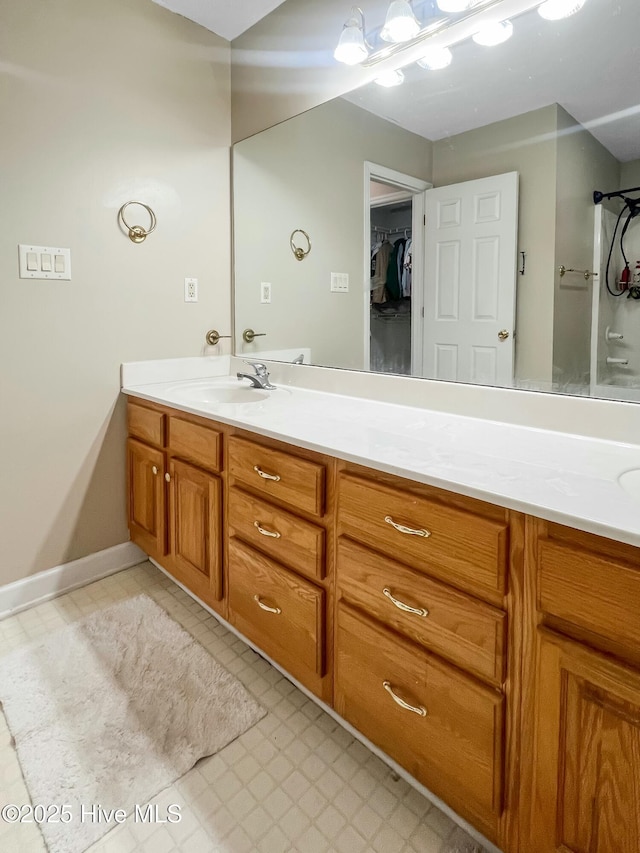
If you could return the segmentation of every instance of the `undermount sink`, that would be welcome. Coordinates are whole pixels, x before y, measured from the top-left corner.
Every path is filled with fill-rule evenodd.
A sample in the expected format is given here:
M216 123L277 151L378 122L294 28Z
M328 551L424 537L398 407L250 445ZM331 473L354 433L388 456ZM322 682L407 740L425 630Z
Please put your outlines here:
M172 389L171 394L175 399L185 403L198 404L210 406L242 405L265 401L272 392L266 391L228 380L207 380L201 382L185 384Z
M622 489L631 497L640 502L640 469L632 469L621 474L618 478L618 482Z

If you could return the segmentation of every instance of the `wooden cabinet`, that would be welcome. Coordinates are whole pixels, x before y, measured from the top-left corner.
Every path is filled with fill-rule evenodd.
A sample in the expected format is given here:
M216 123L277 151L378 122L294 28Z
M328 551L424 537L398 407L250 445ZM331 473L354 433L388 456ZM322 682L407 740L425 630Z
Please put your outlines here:
M128 500L129 527L132 540L190 590L218 612L225 613L222 564L223 522L221 478L211 473L221 469L221 433L203 419L167 410L154 404L130 401L128 405L128 425L130 437L127 442Z
M640 853L640 556L636 548L296 447L171 408L132 399L129 404L127 454L129 524L133 541L300 683L327 704L506 853Z
M336 710L431 790L488 835L495 835L498 818L502 809L503 762L503 721L504 699L497 691L487 688L437 657L422 651L347 605L339 604L337 617L335 699Z
M505 777L514 755L506 755L507 717L512 731L517 723L517 703L513 701L513 675L507 667L509 609L514 613L513 601L507 596L510 570L517 559L509 514L479 502L344 464L338 478L336 600L338 609L335 648L335 701L338 712L493 841L506 847L509 831L503 812L512 806L512 790L505 799Z
M165 457L163 452L130 437L127 443L128 516L131 539L153 558L160 559L167 553L165 495Z
M530 706L532 762L523 766L529 772L527 809L523 809L524 849L544 853L633 853L640 851L640 686L638 608L640 604L640 562L635 548L553 524L531 521L531 585L536 598L535 631L531 656L536 661Z
M312 692L328 703L332 702L333 682L332 659L333 612L331 607L333 582L331 552L333 517L326 509L333 509L333 503L327 470L333 468L333 461L298 449L285 450L271 442L252 441L231 431L228 440L228 570L230 622Z
M637 853L640 849L640 673L586 647L545 631L540 636L538 698L536 711L537 731L534 811L529 849L538 853Z
M197 595L207 601L222 599L221 545L222 541L221 483L220 479L180 460L172 459L169 468L170 473L169 504L170 534L170 554L177 577Z

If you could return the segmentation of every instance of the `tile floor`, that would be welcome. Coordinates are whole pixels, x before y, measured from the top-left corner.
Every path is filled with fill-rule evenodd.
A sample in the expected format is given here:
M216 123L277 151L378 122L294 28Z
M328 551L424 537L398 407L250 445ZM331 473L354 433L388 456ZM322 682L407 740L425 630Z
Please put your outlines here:
M0 622L0 655L71 621L124 598L146 592L245 684L269 712L263 720L217 754L204 760L154 800L163 810L171 803L181 804L183 820L179 823L163 825L124 823L90 848L91 853L152 853L224 851L228 853L269 853L338 851L342 853L451 853L483 853L482 849L440 812L271 666L223 626L150 563L143 563ZM0 714L0 803L30 803L4 717ZM0 850L4 853L40 853L46 849L35 825L13 825L0 822Z

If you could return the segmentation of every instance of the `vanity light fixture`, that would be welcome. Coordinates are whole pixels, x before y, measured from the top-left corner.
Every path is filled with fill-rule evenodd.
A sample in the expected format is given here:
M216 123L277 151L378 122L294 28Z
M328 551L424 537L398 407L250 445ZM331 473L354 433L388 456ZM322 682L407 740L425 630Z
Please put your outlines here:
M428 70L440 70L449 66L452 61L452 53L450 49L446 47L432 47L425 50L423 57L417 60L417 64L421 67Z
M365 39L365 23L364 14L361 8L354 5L351 9L351 15L344 25L338 44L334 52L334 58L338 61L348 65L356 65L364 61L369 56L369 48Z
M389 88L401 85L404 81L404 73L399 69L385 72L375 79L375 82L382 87Z
M395 59L393 65L398 69L415 62L427 69L446 68L451 61L450 48L471 37L475 42L484 46L493 46L503 43L513 34L514 28L510 19L536 9L544 19L555 20L574 14L582 8L587 0L435 0L436 5L445 15L432 17L422 25L415 16L409 0L391 0L383 29L376 30L371 44L366 37L364 15L360 7L352 6L351 15L344 27L334 56L338 61L352 65L359 64L367 68ZM429 42L440 52L439 61L431 60ZM398 85L402 80L381 75L387 85ZM504 7L504 19L500 19L500 7ZM477 22L477 29L473 35L473 22ZM379 46L383 40L388 43ZM407 57L403 62L401 56Z
M570 16L578 12L584 5L587 0L545 0L538 8L538 12L543 19L552 20L559 20Z
M402 43L412 40L419 32L421 28L420 24L415 16L409 0L392 0L388 9L384 26L380 33L381 39L388 42L397 43Z
M496 46L508 40L513 35L513 24L508 20L492 23L484 26L475 34L472 37L473 41L478 44L484 46Z

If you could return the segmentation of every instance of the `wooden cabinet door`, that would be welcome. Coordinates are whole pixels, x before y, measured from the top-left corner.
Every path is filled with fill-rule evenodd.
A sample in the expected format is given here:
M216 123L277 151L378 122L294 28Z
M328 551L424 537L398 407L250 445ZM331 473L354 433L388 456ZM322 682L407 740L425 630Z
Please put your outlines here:
M535 785L529 850L539 853L637 853L640 849L640 673L575 643L545 631L541 637L538 674Z
M222 598L221 546L222 528L221 501L221 483L219 478L178 460L172 459L170 463L170 549L172 562L177 576L188 588L206 601L212 597L219 602Z
M156 559L167 554L165 511L166 513L164 467L164 453L134 439L128 439L127 444L128 518L132 541L139 545L146 553Z

